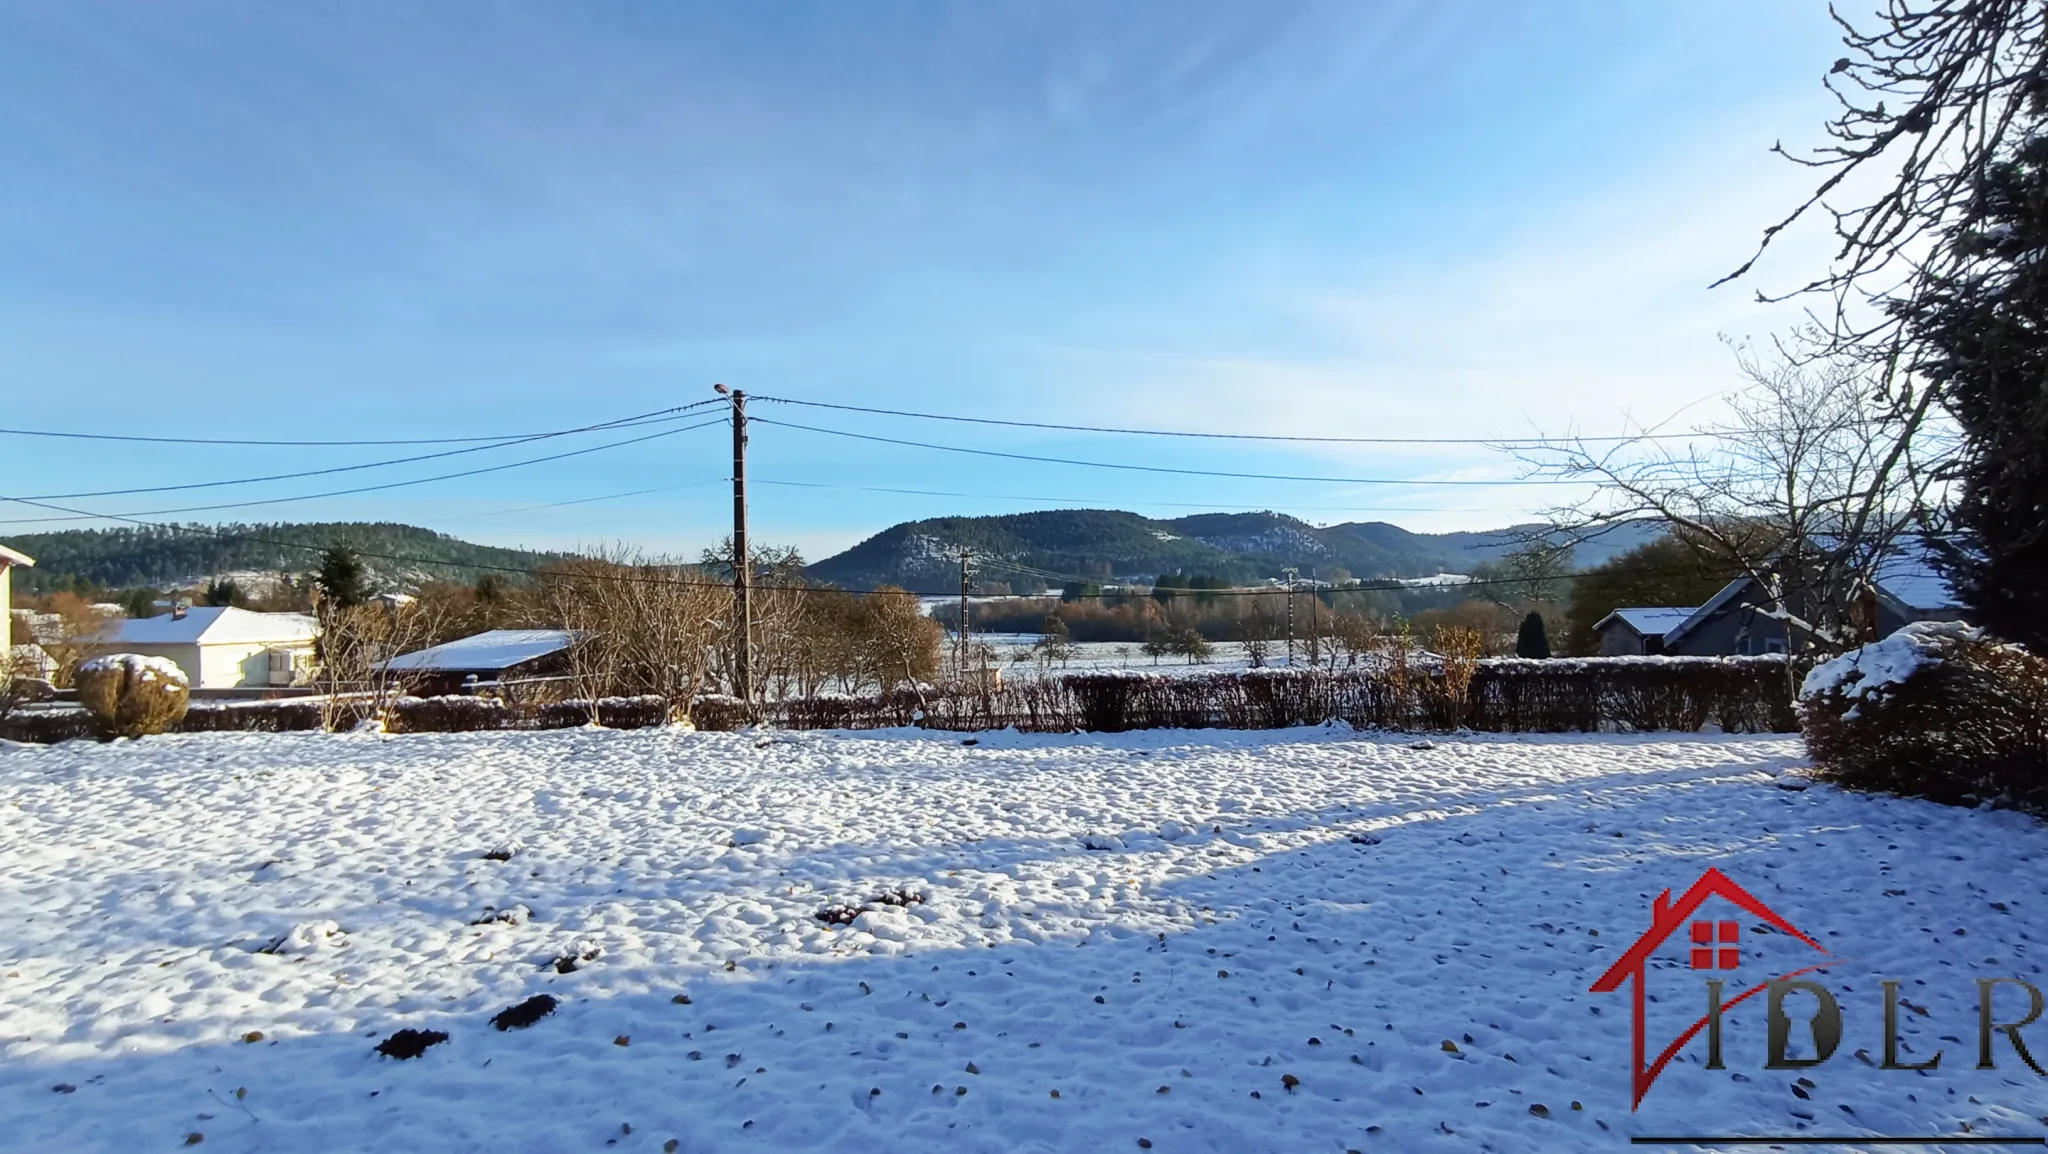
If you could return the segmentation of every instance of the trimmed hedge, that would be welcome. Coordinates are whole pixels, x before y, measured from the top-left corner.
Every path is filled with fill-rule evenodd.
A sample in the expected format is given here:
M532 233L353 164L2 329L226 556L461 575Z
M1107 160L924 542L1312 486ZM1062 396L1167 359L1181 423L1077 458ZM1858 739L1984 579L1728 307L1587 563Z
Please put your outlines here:
M192 705L179 728L180 732L236 731L287 732L320 730L323 726L323 716L320 702L303 699L265 701L198 703Z
M1084 672L1044 678L1017 678L988 691L977 685L906 688L864 696L826 694L753 706L720 694L691 701L689 715L698 730L732 730L758 723L785 729L870 729L914 726L963 731L1012 727L1027 732L1113 732L1157 728L1267 729L1341 721L1362 729L1518 732L1618 732L1697 731L1712 724L1727 732L1789 732L1799 727L1788 686L1793 672L1783 657L1498 659L1476 662L1465 675L1421 664L1337 671L1283 669L1173 676L1144 672ZM387 715L393 732L566 728L588 724L592 706L587 700L520 706L489 697L401 698ZM181 730L309 730L321 728L321 706L317 701L293 700L193 706ZM617 729L667 725L671 704L652 696L602 699L596 705L600 723ZM0 735L31 741L62 740L67 727L42 711L21 711L0 726Z
M630 697L608 697L595 702L598 724L611 728L624 729L656 727L668 724L671 712L668 700L658 695L641 695ZM587 725L591 722L592 703L585 698L541 705L536 716L537 727L543 729L571 728Z
M34 744L52 744L67 740L93 737L97 735L92 715L82 708L60 708L56 709L21 709L0 719L0 738Z
M1426 666L1331 671L1282 669L1176 676L1122 670L1015 679L987 692L976 686L929 687L860 697L833 695L763 704L750 713L736 699L700 699L692 712L699 729L731 729L756 721L787 729L921 727L964 731L1010 727L1034 732L1112 732L1156 728L1264 729L1342 721L1359 728L1512 732L1697 731L1711 724L1729 732L1791 732L1799 727L1790 692L1792 670L1781 656L1727 658L1599 658L1576 660L1506 659L1479 661L1466 680Z

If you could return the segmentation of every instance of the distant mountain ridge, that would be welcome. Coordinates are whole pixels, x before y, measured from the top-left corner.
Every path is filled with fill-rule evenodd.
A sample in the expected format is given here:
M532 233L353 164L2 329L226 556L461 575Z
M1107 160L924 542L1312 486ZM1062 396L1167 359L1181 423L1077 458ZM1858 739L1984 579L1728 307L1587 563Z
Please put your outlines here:
M1409 578L1464 571L1518 548L1526 525L1485 532L1416 533L1385 522L1353 522L1321 527L1274 512L1202 513L1161 521L1117 510L1074 509L977 517L943 517L898 524L808 568L808 576L854 589L889 584L929 593L957 591L961 548L971 549L980 559L978 580L1030 585L1040 580L1055 587L1065 579L1145 579L1171 572L1253 581L1276 575L1289 566L1326 579L1338 568L1357 578ZM1595 564L1657 536L1662 530L1642 524L1621 526L1578 548L1574 560L1580 566Z
M807 568L807 576L857 590L887 584L927 593L957 592L961 547L976 553L976 581L1008 581L1016 588L1058 587L1065 579L1141 579L1174 572L1256 582L1294 566L1305 576L1330 577L1338 568L1357 578L1412 578L1467 572L1518 547L1523 526L1480 532L1416 533L1382 521L1320 526L1272 512L1200 513L1161 521L1118 510L1076 509L975 517L943 517L898 524ZM66 530L0 538L38 561L14 574L18 589L31 593L67 588L80 581L103 588L187 586L232 573L305 573L317 567L321 551L335 543L408 561L366 555L365 563L383 588L410 588L426 580L474 581L488 571L532 569L560 557L556 554L476 544L420 527L394 523L328 522ZM1575 565L1591 566L1660 535L1655 525L1631 523L1577 549Z
M227 524L215 526L82 529L6 536L5 543L36 558L36 566L15 571L16 585L28 593L70 588L77 579L102 588L183 586L227 573L305 573L318 567L323 549L341 543L365 553L420 559L406 562L366 556L363 561L381 586L409 588L424 580L473 581L492 568L528 569L554 558L553 554L475 544L423 528L395 523L340 522L312 523Z

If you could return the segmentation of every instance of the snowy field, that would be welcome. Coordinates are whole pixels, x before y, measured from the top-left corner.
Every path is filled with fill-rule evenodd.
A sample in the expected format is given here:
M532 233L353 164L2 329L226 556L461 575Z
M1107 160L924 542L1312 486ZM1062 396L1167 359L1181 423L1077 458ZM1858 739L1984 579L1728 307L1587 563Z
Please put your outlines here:
M1143 654L1141 642L1072 642L1070 655L1065 662L1052 662L1046 672L1053 674L1099 670L1129 670L1174 675L1239 672L1253 667L1240 642L1213 642L1209 659L1191 664L1185 657L1162 656L1156 660ZM991 645L1005 676L1033 676L1041 672L1032 648L1039 641L1039 634L979 634L975 640ZM1267 665L1278 668L1287 666L1285 642L1274 642L1269 645ZM1297 646L1296 661L1305 667L1308 657L1305 644Z
M0 1147L27 1150L204 1150L1263 1151L1620 1151L1644 1133L2040 1135L2048 1089L2000 1040L1998 1069L1976 1071L1976 977L2039 977L2048 836L2032 819L1804 788L1799 744L1780 738L1394 738L1336 730L1076 736L576 731L415 736L210 734L0 750ZM1586 991L1648 923L1654 894L1684 887L1716 865L1847 961L1827 972L1846 1019L1840 1052L1811 1070L1766 1070L1756 1002L1728 1013L1726 1070L1704 1070L1700 1040L1630 1112L1628 994ZM1879 976L1904 983L1903 1061L1948 1051L1937 1071L1881 1070ZM1675 940L1654 966L1690 1019L1700 984ZM1745 928L1743 986L1770 976L1788 939ZM399 1028L446 1031L449 1040L406 1062L373 1052ZM495 1031L491 1016L540 992L561 1005L527 1029ZM814 915L895 891L925 898L832 926Z

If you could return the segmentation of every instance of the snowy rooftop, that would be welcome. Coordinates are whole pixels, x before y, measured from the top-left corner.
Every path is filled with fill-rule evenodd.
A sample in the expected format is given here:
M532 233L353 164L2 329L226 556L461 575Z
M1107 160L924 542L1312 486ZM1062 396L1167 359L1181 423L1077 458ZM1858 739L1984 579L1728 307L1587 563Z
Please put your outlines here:
M561 630L493 630L393 658L388 664L388 669L405 672L482 672L506 669L568 648L574 638L570 632Z
M1878 584L1884 591L1914 610L1930 611L1962 608L1951 586L1934 568L1929 557L1924 553L1910 557L1893 557L1878 566Z
M1616 609L1599 624L1603 626L1610 620L1618 618L1639 634L1646 636L1660 636L1674 629L1695 613L1697 607L1626 607Z
M101 645L227 644L237 643L280 644L312 641L318 634L318 625L310 615L290 613L261 613L230 607L192 607L181 617L169 613L147 618L126 618L113 622L94 640Z

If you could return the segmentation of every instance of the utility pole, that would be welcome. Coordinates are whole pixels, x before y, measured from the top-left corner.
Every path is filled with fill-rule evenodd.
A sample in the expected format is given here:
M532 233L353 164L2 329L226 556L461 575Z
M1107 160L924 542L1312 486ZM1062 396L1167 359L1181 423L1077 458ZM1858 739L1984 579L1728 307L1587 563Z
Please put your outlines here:
M733 487L733 550L734 626L734 694L750 706L754 702L751 668L751 622L750 605L751 559L749 546L745 471L747 443L745 393L739 390L730 390L733 449L732 477ZM716 385L717 392L728 393L726 385Z
M969 632L970 626L969 609L969 562L972 555L970 550L964 547L960 550L960 587L959 616L955 658L956 676L964 681L966 677L966 663L969 653Z
M1321 658L1322 641L1319 630L1319 592L1312 568L1310 578L1310 618L1308 644L1311 667L1317 667Z
M1282 570L1286 580L1286 635L1287 663L1290 669L1294 666L1295 647L1294 640L1294 583L1298 572L1298 568L1289 567Z

